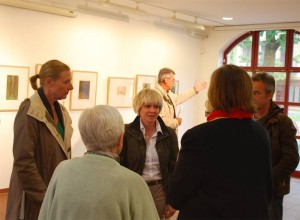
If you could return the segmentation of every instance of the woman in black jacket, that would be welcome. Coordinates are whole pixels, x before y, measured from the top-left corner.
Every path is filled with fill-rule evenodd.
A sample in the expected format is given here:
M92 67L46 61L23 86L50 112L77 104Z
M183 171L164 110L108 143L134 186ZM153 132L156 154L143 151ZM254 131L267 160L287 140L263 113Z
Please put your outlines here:
M169 177L175 166L178 153L178 143L177 136L174 130L166 126L160 117L159 114L162 108L163 103L161 95L156 91L152 89L143 89L138 93L134 99L133 108L138 116L129 124L125 125L125 131L122 151L120 155L120 161L122 165L141 175L147 183L152 195L160 218L162 218L165 208L166 201L165 194Z
M208 92L209 114L207 118L208 122L199 125L187 131L182 137L181 146L178 162L170 179L170 188L167 194L168 203L165 214L167 218L175 212L174 208L179 211L179 219L268 219L268 206L272 193L272 187L270 142L267 131L258 123L253 118L255 107L252 96L252 82L246 71L234 65L225 65L216 70L212 75Z

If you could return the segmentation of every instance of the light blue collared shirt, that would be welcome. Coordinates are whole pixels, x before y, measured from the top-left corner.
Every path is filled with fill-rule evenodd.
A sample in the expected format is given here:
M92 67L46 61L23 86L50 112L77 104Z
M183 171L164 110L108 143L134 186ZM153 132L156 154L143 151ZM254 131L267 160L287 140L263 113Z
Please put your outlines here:
M145 165L142 176L145 180L146 181L158 180L162 179L161 173L160 171L160 167L158 155L156 149L156 144L157 136L158 132L162 132L159 122L156 119L156 130L155 132L149 140L148 143L146 140L146 154ZM145 128L141 120L140 121L140 128L143 133L145 139Z

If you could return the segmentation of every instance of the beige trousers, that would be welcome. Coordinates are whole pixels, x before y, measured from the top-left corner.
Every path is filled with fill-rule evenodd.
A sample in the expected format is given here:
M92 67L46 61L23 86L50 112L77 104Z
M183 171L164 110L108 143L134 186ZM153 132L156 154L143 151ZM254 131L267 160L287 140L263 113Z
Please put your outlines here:
M156 184L158 185L148 186L153 198L158 214L161 220L163 217L163 216L166 204L166 200L165 193L164 193L162 184Z

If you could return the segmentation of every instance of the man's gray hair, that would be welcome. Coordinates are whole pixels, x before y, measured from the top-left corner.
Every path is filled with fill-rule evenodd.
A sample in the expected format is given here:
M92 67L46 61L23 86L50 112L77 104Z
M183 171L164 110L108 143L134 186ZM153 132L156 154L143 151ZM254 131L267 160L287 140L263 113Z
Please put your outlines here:
M252 76L252 81L262 81L265 85L266 89L266 93L269 93L274 94L275 92L275 80L273 76L265 72L260 72L262 73L256 73L256 74Z
M168 68L163 68L159 71L158 78L158 83L163 82L165 78L170 77L170 75L172 72L175 76L175 73L172 69Z
M116 108L110 106L102 105L98 105L94 107L86 109L83 111L79 119L78 125L82 140L86 147L87 151L105 151L110 152L113 147L117 146L118 141L120 136L124 131L124 124L123 119L121 115Z

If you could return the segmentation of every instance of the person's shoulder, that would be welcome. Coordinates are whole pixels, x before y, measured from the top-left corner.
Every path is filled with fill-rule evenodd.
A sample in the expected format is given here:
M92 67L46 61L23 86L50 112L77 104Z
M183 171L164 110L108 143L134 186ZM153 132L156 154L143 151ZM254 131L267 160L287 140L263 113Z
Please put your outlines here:
M19 107L19 110L27 109L28 110L30 106L31 102L29 98L25 98L27 99L24 99L21 103Z
M125 167L120 165L119 168L118 175L122 180L125 185L126 183L130 185L137 183L140 184L144 184L145 181L144 180L140 175L133 171Z
M284 113L280 111L278 111L277 114L272 115L269 119L268 121L272 123L272 122L277 121L282 124L282 123L285 124L293 124L293 122L291 118Z
M213 126L214 125L210 122L206 122L196 125L188 130L188 131L193 132L205 131L206 130Z
M257 122L259 121L254 120L250 120L250 123L251 127L250 127L255 133L255 130L257 134L267 134L267 130L262 123Z
M166 125L165 126L166 129L170 135L176 135L177 136L175 129L172 128Z
M202 123L195 126L187 130L183 135L182 139L188 138L191 137L200 138L206 135L207 132L211 132L212 128L211 129L212 125L213 124L211 124L207 122L203 123Z

